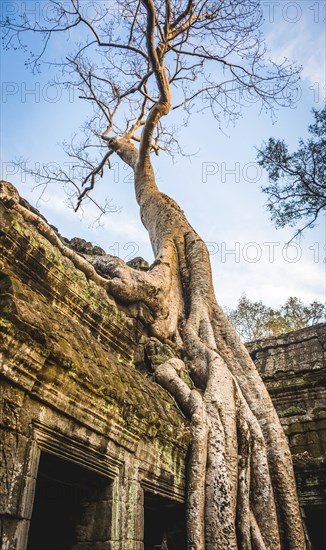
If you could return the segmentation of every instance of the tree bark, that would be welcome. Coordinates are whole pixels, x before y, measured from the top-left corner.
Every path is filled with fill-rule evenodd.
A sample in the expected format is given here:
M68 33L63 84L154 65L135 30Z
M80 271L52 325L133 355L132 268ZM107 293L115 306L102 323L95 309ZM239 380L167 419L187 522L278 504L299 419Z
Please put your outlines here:
M191 419L193 440L188 479L188 547L195 550L256 549L276 549L302 550L306 547L297 497L291 457L286 438L268 393L247 351L216 300L213 288L209 256L206 246L188 222L178 204L158 190L148 153L136 156L133 163L136 198L140 207L141 219L149 234L156 260L151 270L141 275L130 268L121 265L120 280L134 299L145 300L156 314L151 333L162 342L168 342L177 357L182 357L196 388L196 406L192 409L186 404L193 392L180 379L180 371L168 362L160 366L156 373L156 380L172 393L181 407ZM148 292L144 295L145 281L155 289L155 308ZM131 145L125 149L120 142L115 149L124 161Z

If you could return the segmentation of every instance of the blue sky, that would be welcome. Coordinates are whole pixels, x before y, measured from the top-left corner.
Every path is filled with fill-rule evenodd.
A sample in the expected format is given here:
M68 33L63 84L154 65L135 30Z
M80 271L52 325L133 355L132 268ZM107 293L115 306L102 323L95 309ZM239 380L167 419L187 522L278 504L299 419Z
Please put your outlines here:
M255 148L270 136L284 138L292 150L296 147L298 138L306 136L308 124L312 121L311 108L322 108L325 98L325 1L303 0L291 2L281 1L262 1L265 15L264 31L272 59L281 60L286 56L303 66L295 108L280 109L275 123L254 104L245 105L243 117L234 125L224 125L222 133L209 113L194 115L189 127L183 130L181 138L186 150L193 154L190 158L180 157L173 161L162 154L154 160L158 184L163 191L178 201L191 223L208 245L211 255L214 282L218 301L224 306L233 307L244 291L250 299L262 299L267 305L278 306L290 295L299 297L306 302L325 299L325 217L320 219L318 227L305 233L304 237L287 248L286 244L293 235L293 229L275 230L264 207L265 197L259 188L267 182L266 174L255 163ZM117 162L97 188L98 199L108 195L120 210L107 216L99 227L94 221L96 214L91 206L78 216L67 206L64 190L50 185L40 200L40 190L30 178L17 171L10 162L19 156L29 159L31 166L50 162L62 163L67 161L60 148L60 143L71 136L82 122L86 107L76 96L47 82L52 73L46 70L34 77L24 66L25 55L18 51L1 52L2 105L1 112L1 142L2 176L16 185L22 195L33 204L67 237L79 236L98 244L111 253L126 259L139 255L151 261L153 257L146 232L140 221L129 173ZM39 9L46 3L30 2L2 2L2 10L21 10L23 5ZM53 45L55 53L65 49L65 41Z

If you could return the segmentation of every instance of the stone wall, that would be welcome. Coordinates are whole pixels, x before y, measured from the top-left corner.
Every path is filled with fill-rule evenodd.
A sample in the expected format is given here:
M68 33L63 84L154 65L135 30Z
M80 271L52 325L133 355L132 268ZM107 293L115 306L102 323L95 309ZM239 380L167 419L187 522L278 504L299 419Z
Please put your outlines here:
M247 346L255 363L259 370L271 396L285 431L288 437L293 459L299 498L306 517L306 521L313 547L321 550L326 547L325 517L326 507L326 364L325 360L326 344L326 324L320 324L277 337L251 343Z
M149 372L145 372L143 345L147 332L144 312L135 311L133 315L113 300L43 236L37 225L28 222L7 203L0 202L0 302L1 463L1 500L0 505L2 550L26 549L35 491L38 499L39 527L49 519L41 511L49 499L42 492L60 491L58 505L51 513L59 524L66 520L59 508L64 508L66 500L74 499L81 512L67 524L67 534L73 524L74 534L70 548L81 550L143 550L144 519L156 505L182 515L186 456L189 440L188 423L170 395L154 383ZM42 548L48 550L51 539L57 536L60 528L53 523ZM91 473L94 490L90 495L82 480ZM160 536L173 537L170 533L174 528L168 518L165 530ZM152 537L150 523L145 528L145 536ZM30 539L28 548L37 548ZM173 534L175 541L182 535ZM71 476L66 473L70 464Z

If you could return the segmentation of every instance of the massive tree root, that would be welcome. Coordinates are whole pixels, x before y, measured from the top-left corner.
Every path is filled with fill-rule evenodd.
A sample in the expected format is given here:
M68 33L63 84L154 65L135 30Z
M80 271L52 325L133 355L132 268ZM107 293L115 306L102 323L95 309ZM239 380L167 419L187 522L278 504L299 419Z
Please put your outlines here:
M187 486L188 548L197 550L256 549L305 549L305 543L297 498L290 452L282 428L267 391L247 351L216 301L212 281L209 256L205 245L186 219L183 212L175 202L157 189L152 168L148 156L140 163L138 151L128 142L111 142L111 147L134 169L136 194L143 223L149 232L156 260L148 273L140 273L120 262L118 267L109 259L106 270L111 277L109 290L124 300L145 302L152 309L155 320L152 326L152 336L162 343L168 343L174 356L158 364L152 349L150 354L157 382L168 390L191 420L192 432L192 445ZM186 383L182 373L189 373L194 387Z
M206 246L188 222L177 204L158 190L148 154L141 158L135 147L126 140L113 140L109 146L134 169L135 189L142 220L149 233L156 259L149 273L140 273L120 262L94 257L93 263L111 277L109 291L125 301L143 301L151 308L155 319L152 326L152 336L162 343L168 343L174 355L158 365L152 349L150 354L157 381L173 395L180 407L191 418L192 434L192 445L187 486L188 548L198 550L237 549L304 549L305 545L290 454L285 436L267 391L245 348L216 301L212 281L209 256ZM195 386L190 388L181 375L188 372Z

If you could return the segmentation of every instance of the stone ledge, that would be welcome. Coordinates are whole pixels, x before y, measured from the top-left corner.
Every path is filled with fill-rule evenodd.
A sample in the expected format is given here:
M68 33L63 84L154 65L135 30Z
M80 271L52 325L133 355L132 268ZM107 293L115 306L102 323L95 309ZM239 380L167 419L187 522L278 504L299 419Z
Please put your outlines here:
M190 435L184 428L186 421L170 396L147 375L135 369L135 361L142 359L141 350L147 337L146 328L139 320L128 316L125 309L121 307L100 287L79 270L31 224L27 223L20 214L0 203L1 228L0 233L0 287L2 358L0 363L1 375L26 391L31 397L45 403L66 415L92 426L94 430L113 436L122 443L121 435L123 430L137 437L141 435L151 438L160 437L186 450ZM115 422L118 429L112 429Z

